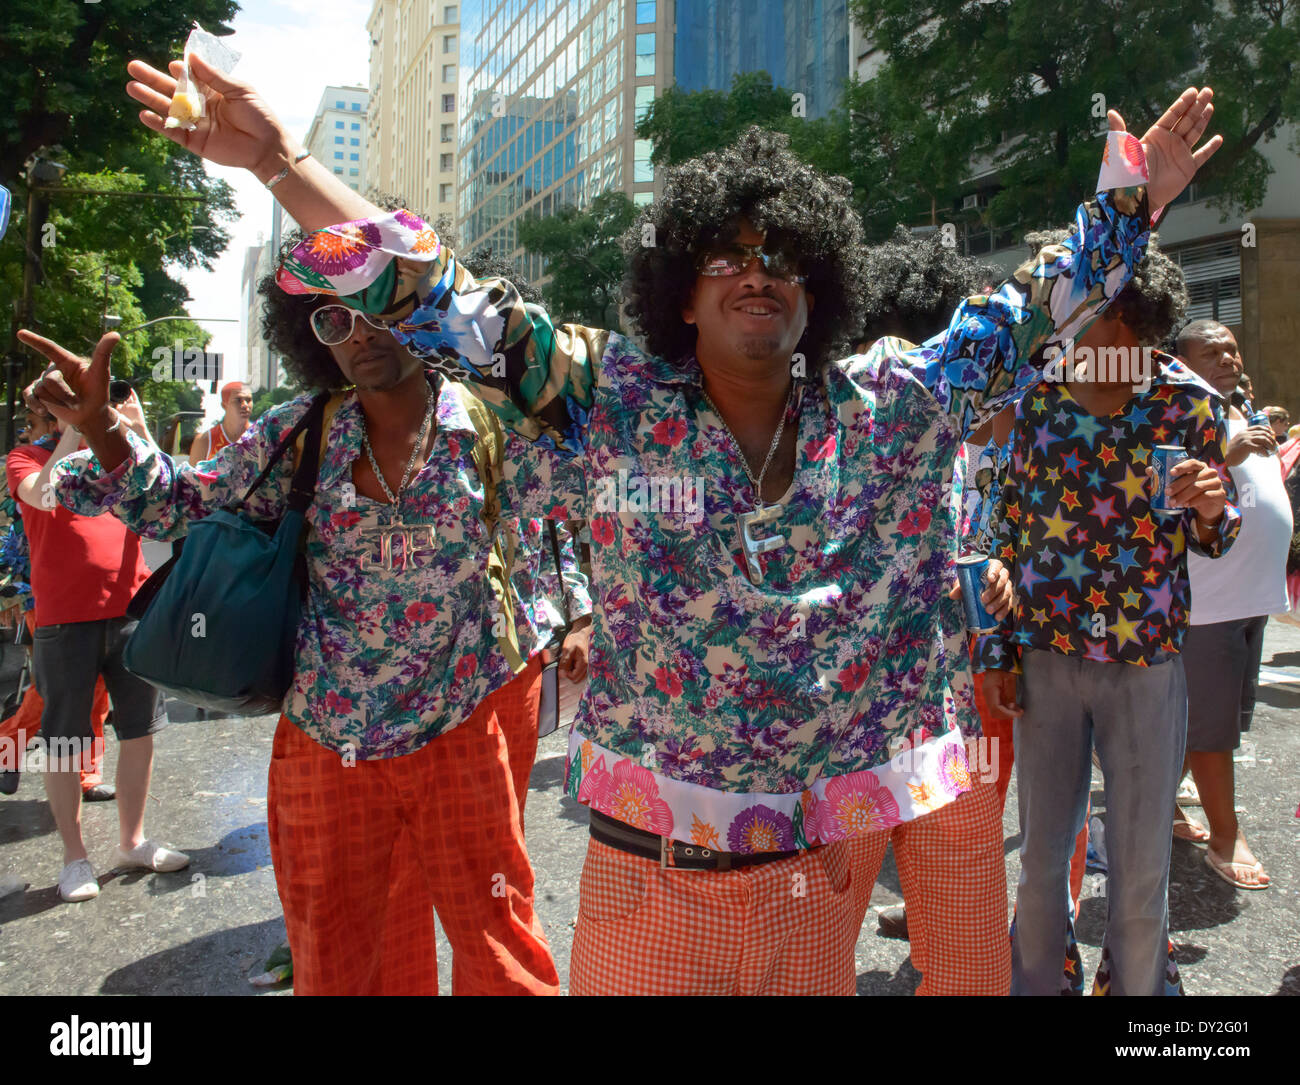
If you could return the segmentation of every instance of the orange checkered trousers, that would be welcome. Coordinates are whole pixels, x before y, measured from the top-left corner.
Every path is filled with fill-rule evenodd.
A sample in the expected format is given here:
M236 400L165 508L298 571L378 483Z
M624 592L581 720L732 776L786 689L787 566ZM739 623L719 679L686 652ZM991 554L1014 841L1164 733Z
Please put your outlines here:
M570 992L575 995L846 995L855 993L854 947L861 923L850 888L849 851L844 842L821 846L785 860L723 872L663 869L657 863L590 840L582 874L570 972Z
M453 994L558 994L559 982L548 944L532 904L534 879L525 846L502 720L529 700L541 669L535 660L507 686L485 699L467 720L408 756L347 764L281 716L275 737L268 786L268 827L277 883L293 953L296 994L436 994L438 988L434 908L453 949Z

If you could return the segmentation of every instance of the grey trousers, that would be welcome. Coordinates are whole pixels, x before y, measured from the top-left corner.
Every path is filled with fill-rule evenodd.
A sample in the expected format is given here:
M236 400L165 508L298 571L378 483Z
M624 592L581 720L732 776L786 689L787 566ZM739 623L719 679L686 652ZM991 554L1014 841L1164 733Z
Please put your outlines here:
M1091 752L1095 743L1104 776L1108 915L1103 954L1109 969L1109 994L1165 995L1168 954L1168 884L1173 810L1186 739L1187 697L1182 658L1175 656L1147 668L1125 663L1100 663L1048 651L1025 650L1023 660L1023 715L1015 721L1014 734L1022 843L1013 956L1012 994L1057 994L1062 966L1062 915L1069 912L1068 868L1076 834L1082 826L1089 794Z

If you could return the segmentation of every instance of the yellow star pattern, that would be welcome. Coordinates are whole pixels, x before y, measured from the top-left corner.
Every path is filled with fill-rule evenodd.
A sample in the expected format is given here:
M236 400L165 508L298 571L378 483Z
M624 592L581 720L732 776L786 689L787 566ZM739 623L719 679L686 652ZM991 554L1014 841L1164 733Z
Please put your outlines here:
M1136 631L1139 624L1131 621L1121 612L1111 624L1110 631L1117 639L1117 651L1121 650L1128 640L1138 644L1139 638Z
M1056 538L1067 544L1069 543L1068 532L1076 526L1078 522L1064 519L1061 515L1060 505L1056 511L1051 517L1045 516L1039 521L1048 529L1043 537L1044 541Z
M1131 467L1125 466L1125 479L1115 485L1125 494L1127 506L1131 507L1137 497L1145 495L1146 489L1145 474L1139 475L1134 472Z

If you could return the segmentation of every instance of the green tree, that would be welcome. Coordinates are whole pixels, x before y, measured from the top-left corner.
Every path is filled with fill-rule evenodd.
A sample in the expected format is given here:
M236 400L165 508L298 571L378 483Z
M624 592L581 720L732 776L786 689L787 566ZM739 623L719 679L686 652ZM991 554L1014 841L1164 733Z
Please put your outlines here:
M263 388L255 394L252 406L251 419L255 421L268 409L288 401L301 393L299 389L286 381L275 388Z
M1226 215L1262 203L1270 169L1257 148L1284 122L1300 118L1300 89L1296 68L1300 39L1295 6L1268 0L1136 0L1114 9L1056 1L1002 0L974 5L962 0L940 0L920 8L900 0L851 0L851 15L888 60L869 82L852 85L845 96L856 136L850 178L866 196L864 210L871 233L883 234L897 221L932 215L951 220L961 195L985 178L994 193L986 208L966 216L993 227L1061 223L1095 183L1106 108L1117 108L1139 135L1188 84L1210 83L1216 90L1214 127L1226 143L1197 181Z
M190 295L167 267L211 267L230 239L222 224L236 217L232 189L208 176L199 160L140 126L136 106L124 93L126 61L138 55L160 66L180 53L192 20L219 32L238 7L227 0L183 0L175 5L126 0L100 4L9 0L0 13L0 89L7 107L0 119L0 180L13 190L14 213L7 236L0 243L0 308L16 316L23 290L28 192L24 164L34 152L62 163L69 172L44 195L46 210L37 255L42 279L32 292L32 328L74 349L84 350L98 337L105 308L128 329L157 317L183 313ZM125 336L113 362L116 376L144 376L159 331L175 338L183 329L173 322ZM142 396L164 408L193 400L199 393L151 386ZM43 363L27 352L20 382L32 379ZM193 346L207 344L206 334L192 326L184 331ZM122 281L110 286L104 306L104 269ZM150 198L162 194L191 197L187 199Z
M6 0L0 15L0 100L6 105L0 113L0 182L13 189L26 158L34 152L61 145L74 150L82 162L114 162L123 147L132 145L139 129L138 106L124 94L127 60L139 57L159 67L178 55L194 20L216 35L230 32L224 24L240 9L233 0L179 0L160 4L154 0L119 0L90 4L74 0Z
M619 328L618 313L624 262L619 239L636 218L637 208L623 192L609 191L595 198L584 212L570 206L549 217L528 219L519 224L519 242L527 252L546 258L551 282L544 289L548 310L556 323L571 322L612 329Z

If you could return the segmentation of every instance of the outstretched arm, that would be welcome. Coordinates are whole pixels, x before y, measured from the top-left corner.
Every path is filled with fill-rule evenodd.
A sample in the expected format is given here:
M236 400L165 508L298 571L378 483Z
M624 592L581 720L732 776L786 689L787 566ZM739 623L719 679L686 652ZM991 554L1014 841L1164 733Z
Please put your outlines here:
M1078 337L1120 292L1145 254L1152 208L1159 209L1176 197L1223 142L1219 135L1197 148L1213 113L1212 90L1188 88L1138 141L1126 132L1123 118L1112 109L1102 175L1112 186L1077 208L1073 233L1062 244L1045 247L990 296L969 298L955 311L947 330L897 358L920 380L965 433L969 433L1042 375L1043 362ZM888 354L892 345L886 340L881 348Z

